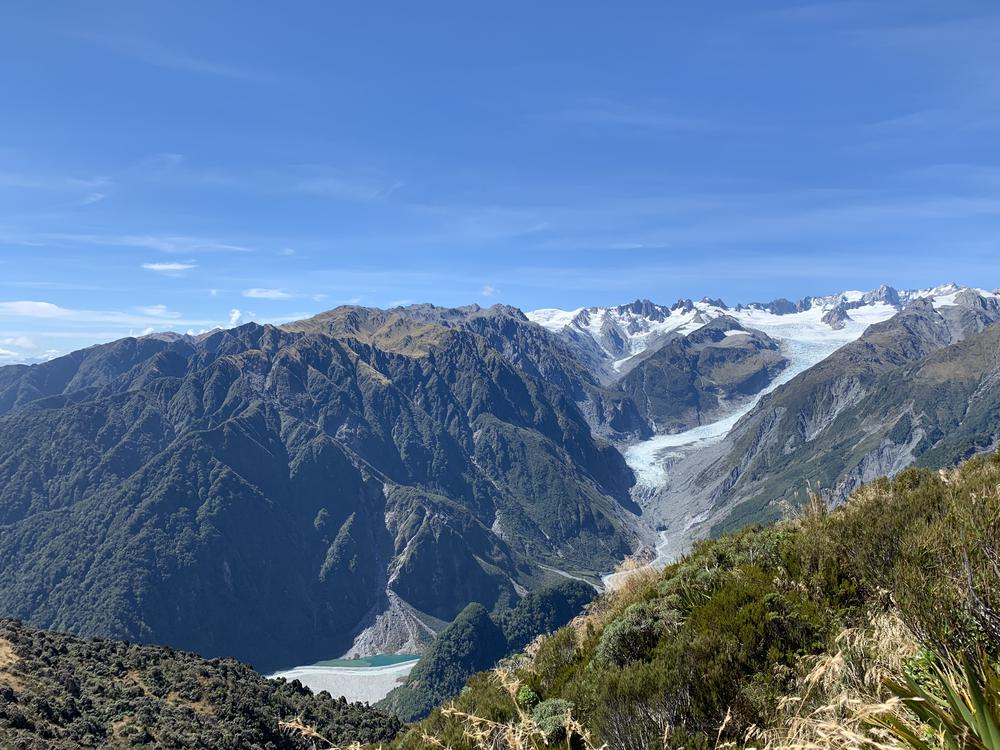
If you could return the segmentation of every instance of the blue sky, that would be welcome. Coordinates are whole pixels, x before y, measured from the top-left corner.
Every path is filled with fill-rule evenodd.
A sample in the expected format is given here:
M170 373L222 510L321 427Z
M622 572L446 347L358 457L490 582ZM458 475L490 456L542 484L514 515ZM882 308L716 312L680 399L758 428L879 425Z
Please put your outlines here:
M240 319L285 320L350 302L379 306L422 300L444 305L504 302L530 309L710 295L737 302L877 286L922 287L948 280L991 288L1000 283L1000 8L989 2L598 2L412 3L60 2L6 3L0 26L0 363L30 361L148 329L200 330Z

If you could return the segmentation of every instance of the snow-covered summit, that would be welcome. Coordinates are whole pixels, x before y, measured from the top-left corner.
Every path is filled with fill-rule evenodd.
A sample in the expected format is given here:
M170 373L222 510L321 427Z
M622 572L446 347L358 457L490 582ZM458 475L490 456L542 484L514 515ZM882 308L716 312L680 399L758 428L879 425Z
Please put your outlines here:
M886 320L914 300L927 299L936 307L960 304L961 295L998 298L998 293L948 283L928 289L899 291L885 284L871 291L847 291L832 295L805 298L796 302L780 299L764 303L741 304L731 308L720 299L679 300L669 307L643 299L613 307L589 307L567 310L548 308L526 313L530 320L556 333L575 349L582 360L610 381L628 370L641 354L675 337L688 334L721 315L730 315L745 326L761 330L780 340L826 342L836 347L859 337L869 325Z

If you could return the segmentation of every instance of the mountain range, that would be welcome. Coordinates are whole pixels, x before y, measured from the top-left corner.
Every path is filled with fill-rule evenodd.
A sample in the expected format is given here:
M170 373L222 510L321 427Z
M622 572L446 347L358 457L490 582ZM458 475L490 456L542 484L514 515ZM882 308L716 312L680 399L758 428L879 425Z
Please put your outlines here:
M521 311L510 306L443 308L422 304L383 310L349 305L280 327L254 324L197 335L156 334L93 347L41 364L0 368L0 612L46 628L176 646L208 655L234 655L266 670L346 654L419 651L472 601L499 616L531 591L566 575L596 582L625 555L657 546L661 558L674 556L694 539L779 514L783 501L800 502L810 481L834 503L862 481L915 464L944 465L996 445L1000 430L1000 297L996 292L947 285L918 291L878 290L732 306L711 298L665 306L645 300L610 308Z

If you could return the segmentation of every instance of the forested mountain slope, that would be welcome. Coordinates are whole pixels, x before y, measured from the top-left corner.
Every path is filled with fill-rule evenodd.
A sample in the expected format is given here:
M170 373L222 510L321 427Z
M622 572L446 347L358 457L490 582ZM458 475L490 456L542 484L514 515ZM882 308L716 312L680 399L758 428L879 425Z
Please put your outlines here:
M72 636L37 630L12 620L0 619L0 747L75 750L82 747L223 750L306 750L315 746L312 740L284 725L303 721L329 739L339 743L386 741L400 729L399 721L362 704L350 704L325 694L315 695L296 682L286 683L264 679L249 667L232 660L206 660L195 655L164 648L97 639L83 640Z
M641 570L593 603L585 614L505 663L497 673L481 673L470 679L457 698L399 736L392 747L410 750L444 746L464 750L560 747L637 749L733 747L773 750L934 747L965 736L971 745L989 748L988 722L996 719L997 680L973 685L955 657L962 654L968 663L996 665L1000 654L1000 576L995 563L1000 544L1000 454L979 457L945 473L911 468L893 479L880 479L858 489L844 506L830 512L821 501L775 525L751 527L698 543L689 555L661 571ZM895 684L926 691L915 705L931 709L910 711L894 696ZM917 739L911 743L884 731L890 717ZM952 726L933 721L936 716L950 717ZM963 715L959 700L976 707ZM955 685L957 699L941 688Z
M537 563L603 570L631 548L622 518L632 478L618 451L597 441L572 398L546 379L529 375L470 329L431 324L391 341L299 332L252 324L200 337L127 339L33 367L0 370L0 529L0 612L46 627L174 645L207 654L235 655L265 669L343 654L363 630L358 650L416 648L431 635L427 626L450 620L471 600L502 608L549 575Z
M918 298L890 320L872 326L864 335L770 394L735 428L722 445L723 456L703 472L703 481L714 481L713 502L723 506L737 505L716 528L736 528L749 520L773 518L779 511L773 504L774 499L804 499L807 482L838 501L859 484L885 474L893 474L917 460L927 465L945 466L992 445L1000 429L991 419L1000 405L1000 393L993 387L1000 356L996 346L1000 306L996 299L969 295L957 304L937 307Z

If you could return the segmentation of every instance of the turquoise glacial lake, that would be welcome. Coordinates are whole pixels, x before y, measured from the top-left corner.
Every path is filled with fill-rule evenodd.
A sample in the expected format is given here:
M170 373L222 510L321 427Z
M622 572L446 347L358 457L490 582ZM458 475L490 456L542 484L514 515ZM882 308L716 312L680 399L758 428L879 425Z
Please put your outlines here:
M417 660L419 657L416 655L376 655L354 659L334 659L317 662L312 666L331 667L344 667L363 668L382 667L395 665Z

